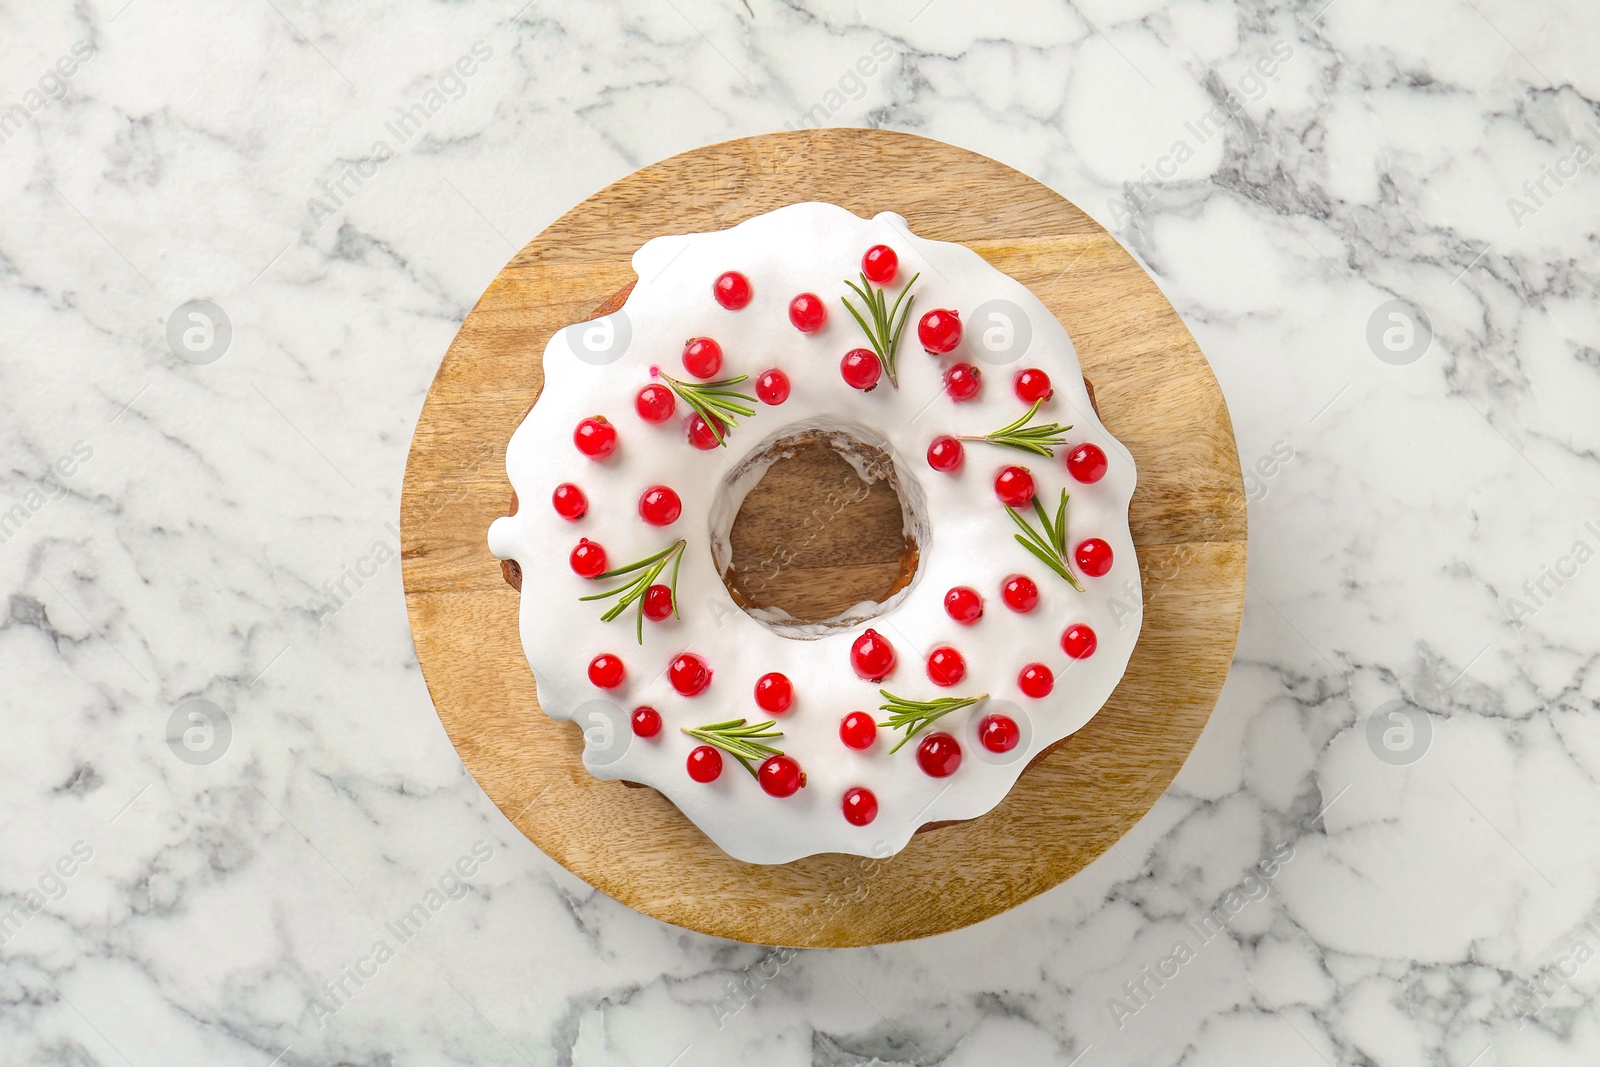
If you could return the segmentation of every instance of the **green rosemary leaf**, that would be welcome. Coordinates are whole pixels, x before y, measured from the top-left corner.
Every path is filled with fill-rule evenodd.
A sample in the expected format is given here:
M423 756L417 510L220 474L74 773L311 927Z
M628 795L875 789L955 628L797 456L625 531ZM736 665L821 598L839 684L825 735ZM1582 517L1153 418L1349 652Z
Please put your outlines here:
M893 387L898 388L897 369L897 347L912 303L911 286L921 274L914 275L897 296L892 309L889 304L885 287L875 287L863 272L859 283L845 278L844 283L865 305L864 312L855 306L848 295L841 298L846 308L864 333L871 348Z
M602 621L609 622L617 618L630 607L636 608L636 639L642 646L643 599L648 590L657 580L669 561L674 565L670 586L675 616L678 612L676 586L678 570L687 541L681 539L668 548L630 564L604 572L595 581L618 577L638 571L638 576L611 589L578 597L581 602L597 601L617 597L617 601L601 616Z
M1042 401L1035 401L1026 414L1004 427L989 434L960 436L958 440L985 443L1017 449L1046 457L1053 457L1054 449L1065 444L1065 431L1071 428L1053 422L1034 425L1028 425L1040 408Z
M681 732L730 754L754 777L760 778L752 762L783 754L781 750L763 742L783 737L782 731L776 730L775 719L752 724L741 718L695 728L683 727Z
M611 569L598 575L595 580L604 580L622 575L651 565L676 551L674 546L623 567Z
M681 619L681 615L679 612L678 599L676 588L679 570L682 558L681 550L673 559L672 574L669 584L672 594L674 617Z
M1040 548L1035 544L1025 539L1020 535L1015 535L1015 540L1061 577L1071 582L1072 578L1064 569L1062 565L1048 552Z
M880 689L880 695L886 700L879 709L888 713L888 718L877 726L894 730L906 730L905 736L890 750L892 754L931 724L946 715L979 703L988 698L988 693L973 697L945 697L922 701L912 700L896 696L885 689Z
M867 336L869 340L875 343L876 339L866 321L850 302L846 297L843 302L847 309ZM845 283L855 289L853 283Z
M1007 506L1006 510L1014 522L1024 533L1018 537L1020 541L1025 535L1027 540L1046 553L1053 552L1053 545L1036 531L1013 509Z
M749 379L747 374L703 383L682 381L658 370L659 377L707 424L719 446L726 444L726 430L738 426L738 417L753 417L756 413L756 396L731 388Z

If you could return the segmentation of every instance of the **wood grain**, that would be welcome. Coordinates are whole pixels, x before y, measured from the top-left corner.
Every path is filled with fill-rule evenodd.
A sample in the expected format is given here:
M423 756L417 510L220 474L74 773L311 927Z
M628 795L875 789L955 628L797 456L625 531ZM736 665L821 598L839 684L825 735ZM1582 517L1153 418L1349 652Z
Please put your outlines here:
M563 866L621 902L660 919L715 935L777 946L846 946L916 938L979 922L1058 884L1108 849L1147 811L1175 775L1207 720L1230 665L1243 603L1246 533L1242 479L1227 411L1217 383L1194 341L1151 279L1099 225L1046 187L988 158L915 136L872 130L822 130L769 135L709 146L645 168L579 204L526 246L490 284L445 357L417 424L401 499L404 581L418 658L442 721L467 767L512 823ZM1098 717L1027 772L1000 806L981 818L918 834L902 853L881 861L827 854L780 866L754 866L729 859L657 792L592 778L582 766L579 728L544 717L517 636L518 593L506 585L484 542L488 524L506 510L505 442L542 385L540 354L550 336L632 281L629 256L650 237L720 228L788 203L829 200L862 215L895 210L922 236L963 242L1033 290L1070 330L1107 427L1134 453L1141 481L1130 511L1147 598L1142 633L1127 674ZM890 511L882 507L871 527L829 541L806 565L831 582L879 580L874 536ZM778 509L805 481L798 474L760 506ZM776 535L753 513L752 546Z

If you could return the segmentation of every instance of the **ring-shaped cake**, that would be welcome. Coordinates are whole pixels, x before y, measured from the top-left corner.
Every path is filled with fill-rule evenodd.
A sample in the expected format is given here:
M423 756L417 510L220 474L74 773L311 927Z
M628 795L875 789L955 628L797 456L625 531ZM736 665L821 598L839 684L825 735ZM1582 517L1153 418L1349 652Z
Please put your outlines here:
M556 333L544 349L545 388L509 443L506 466L519 506L489 528L490 550L520 573L520 634L545 713L584 727L584 763L594 775L657 788L731 857L776 864L827 851L883 858L901 849L922 825L978 817L999 802L1033 759L1089 722L1121 679L1138 636L1143 602L1127 512L1137 476L1131 456L1098 420L1068 333L1032 293L964 246L920 238L893 212L865 220L835 205L801 202L717 232L651 239L633 257L636 282L620 309ZM910 561L895 589L826 620L798 620L730 593L731 529L746 495L771 464L810 443L835 448L867 482L886 478L900 497ZM755 569L783 566L783 546Z

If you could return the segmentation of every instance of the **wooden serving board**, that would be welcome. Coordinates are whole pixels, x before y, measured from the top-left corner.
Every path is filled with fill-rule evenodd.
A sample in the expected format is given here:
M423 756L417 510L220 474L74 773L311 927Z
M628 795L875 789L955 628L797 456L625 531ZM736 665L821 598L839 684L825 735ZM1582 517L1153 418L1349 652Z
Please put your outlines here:
M469 770L510 821L565 868L621 902L664 921L741 941L796 947L864 945L919 937L962 927L1002 912L1063 881L1104 852L1145 814L1173 778L1209 717L1232 660L1245 591L1246 519L1241 473L1224 398L1199 348L1152 280L1100 226L1048 188L993 160L925 138L877 130L836 129L766 135L704 147L640 170L580 203L527 245L490 284L449 348L421 413L407 465L402 500L403 578L417 655L443 724ZM888 860L822 855L780 866L754 866L728 858L656 791L595 779L582 767L580 728L544 716L518 639L518 598L485 545L487 526L508 509L505 444L542 384L541 353L549 337L631 281L630 255L650 237L721 228L804 199L830 201L865 216L892 209L923 237L964 243L1035 292L1070 330L1107 427L1133 452L1140 474L1130 516L1144 582L1144 626L1126 676L1100 714L1027 772L999 807L978 819L928 830ZM850 558L851 544L877 544L870 532L799 561L821 585L863 580L851 567L880 572L886 560ZM775 506L786 491L780 482L760 507Z

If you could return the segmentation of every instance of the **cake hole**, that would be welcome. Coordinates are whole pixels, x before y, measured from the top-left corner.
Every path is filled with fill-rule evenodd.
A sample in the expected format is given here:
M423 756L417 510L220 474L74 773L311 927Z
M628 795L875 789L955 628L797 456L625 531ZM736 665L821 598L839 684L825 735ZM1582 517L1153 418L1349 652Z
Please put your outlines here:
M866 428L815 425L788 428L760 446L726 478L713 520L713 555L734 603L771 630L793 638L815 638L837 627L856 625L891 608L915 580L920 546L927 539L920 488L901 479L884 442ZM730 514L734 517L724 530L717 520Z

